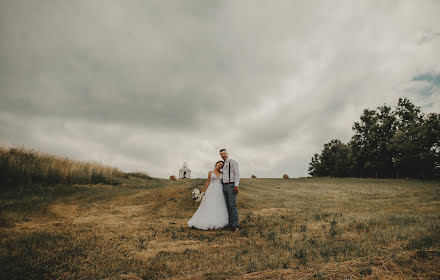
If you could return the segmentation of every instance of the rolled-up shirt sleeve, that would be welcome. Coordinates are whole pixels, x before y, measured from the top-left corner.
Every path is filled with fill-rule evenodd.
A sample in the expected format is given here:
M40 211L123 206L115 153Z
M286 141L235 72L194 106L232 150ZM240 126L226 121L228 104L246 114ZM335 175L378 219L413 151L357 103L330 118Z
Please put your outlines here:
M234 172L235 177L234 180L235 184L234 185L238 187L239 185L240 179L240 175L239 171L238 164L235 160L232 161L232 165Z

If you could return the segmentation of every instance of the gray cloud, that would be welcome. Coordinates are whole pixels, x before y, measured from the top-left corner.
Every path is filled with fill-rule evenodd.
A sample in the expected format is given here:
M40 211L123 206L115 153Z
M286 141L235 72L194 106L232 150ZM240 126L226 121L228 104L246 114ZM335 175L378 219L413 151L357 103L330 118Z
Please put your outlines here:
M279 177L284 173L305 177L310 156L321 149L321 145L334 137L347 142L352 134L351 126L359 117L363 108L373 108L384 103L394 105L399 97L408 97L427 112L440 112L438 85L420 77L429 73L438 78L440 67L437 57L440 47L437 12L440 7L438 1L338 2L282 1L270 4L251 1L190 1L180 2L146 1L50 1L26 2L9 0L0 2L0 143L8 145L23 145L84 160L96 160L128 170L145 170L154 176L166 177L177 172L183 161L188 161L194 175L204 177L217 159L219 147L227 147L232 157L238 160L244 176Z

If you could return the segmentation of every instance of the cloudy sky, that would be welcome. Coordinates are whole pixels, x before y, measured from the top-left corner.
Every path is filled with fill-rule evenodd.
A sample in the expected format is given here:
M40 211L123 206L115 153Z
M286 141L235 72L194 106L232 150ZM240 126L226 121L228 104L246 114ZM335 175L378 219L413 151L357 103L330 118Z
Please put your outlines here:
M144 171L155 177L167 177L177 174L184 161L188 162L194 177L204 178L219 158L218 150L226 146L231 158L237 159L243 177L279 177L286 172L292 177L307 176L307 167L313 153L320 151L323 144L334 138L347 142L352 135L351 127L365 108L374 108L383 104L396 105L398 97L408 97L426 113L440 111L440 1L201 1L32 1L0 0L0 145L19 145L81 160L91 160L118 167L125 171Z

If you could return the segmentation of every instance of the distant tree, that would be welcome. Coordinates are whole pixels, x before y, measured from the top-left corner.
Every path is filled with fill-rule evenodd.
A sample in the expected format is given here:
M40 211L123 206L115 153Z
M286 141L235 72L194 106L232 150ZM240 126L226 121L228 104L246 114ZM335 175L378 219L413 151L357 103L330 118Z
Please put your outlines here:
M397 122L397 126L398 130L405 132L414 127L421 124L423 121L423 115L421 112L420 107L415 106L409 99L405 98L399 98L398 103L396 107L395 114L398 117Z
M345 144L344 144L339 140L335 139L324 145L321 155L315 154L314 155L310 164L309 165L309 174L313 176L324 176L343 177L347 177L350 175L351 167L350 148Z
M350 152L348 146L344 144L339 140L335 139L324 145L324 149L323 149L321 157L321 161L328 176L337 177L346 177L349 175L351 166L349 154Z
M378 136L379 132L378 121L378 113L374 110L365 109L360 118L360 122L355 122L352 128L355 132L355 134L352 138L350 145L353 152L352 154L354 162L360 177L377 175L380 164L378 161L379 155L379 147Z
M421 141L424 148L422 154L422 158L426 159L429 165L427 166L425 170L431 172L432 174L428 174L428 177L440 177L440 113L430 113L427 117L424 123Z
M374 110L365 109L360 119L360 122L355 122L352 128L355 132L349 144L352 153L354 169L356 174L361 177L367 176L382 177L393 177L394 170L393 165L393 152L390 144L396 130L396 118L390 106L384 105Z
M420 175L421 167L423 170L423 161L421 155L423 149L420 145L420 135L424 120L423 115L420 110L420 108L411 103L407 98L403 99L399 98L398 104L395 111L397 130L391 141L391 146L394 152L393 159L394 165L396 169L396 177L417 177Z
M391 178L396 177L414 177L425 178L440 177L440 116L437 112L425 116L419 108L406 98L400 98L394 111L389 105L380 106L373 110L365 109L360 117L360 121L354 123L352 127L354 134L347 145L338 140L333 140L326 144L320 154L315 153L312 158L308 170L311 176L325 176L344 177L348 176L361 177Z
M417 177L424 178L439 177L439 172L440 118L438 113L432 113L425 117L420 111L420 108L414 106L407 100L399 100L399 104L397 111L399 125L399 129L392 139L392 144L395 150L395 155L394 160L398 176L405 177Z
M379 177L379 172L381 177L394 177L395 173L393 161L393 154L394 154L391 143L397 129L396 124L396 118L390 106L385 105L377 108L378 112L378 130L377 134L378 144L376 151L376 155L378 170L376 177Z
M321 162L321 157L319 154L315 153L312 158L310 163L309 164L308 173L312 176L319 177L326 176L325 173L325 171Z

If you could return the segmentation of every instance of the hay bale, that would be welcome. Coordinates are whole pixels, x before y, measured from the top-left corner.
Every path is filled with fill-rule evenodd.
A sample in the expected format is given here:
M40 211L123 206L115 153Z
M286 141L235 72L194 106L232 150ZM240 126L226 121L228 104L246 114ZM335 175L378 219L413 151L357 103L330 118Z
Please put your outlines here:
M289 179L289 176L286 174L284 174L283 177L283 179Z
M258 178L254 175L251 175L251 178Z
M173 174L172 177L171 175L169 179L174 181L177 180L175 176Z

